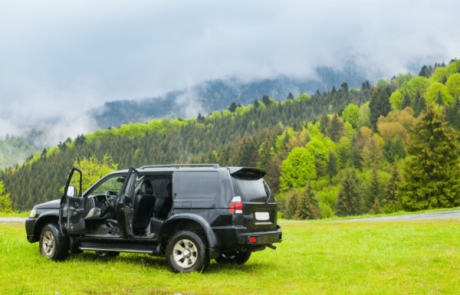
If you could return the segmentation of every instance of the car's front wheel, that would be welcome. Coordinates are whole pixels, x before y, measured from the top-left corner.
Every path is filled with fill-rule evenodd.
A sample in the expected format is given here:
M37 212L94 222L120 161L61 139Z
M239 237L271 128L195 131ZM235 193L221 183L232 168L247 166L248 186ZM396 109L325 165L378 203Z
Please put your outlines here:
M236 251L232 252L222 253L214 260L219 263L235 263L240 265L246 263L249 259L251 255L251 251Z
M168 263L173 271L177 273L182 272L186 273L194 271L203 271L209 263L209 258L205 246L205 240L195 233L190 231L180 231L172 236L167 245L166 251Z
M54 261L61 261L66 259L68 255L69 247L69 242L68 238L64 237L61 233L57 224L53 223L47 223L43 228L41 232L39 244L40 249L40 253L45 257Z

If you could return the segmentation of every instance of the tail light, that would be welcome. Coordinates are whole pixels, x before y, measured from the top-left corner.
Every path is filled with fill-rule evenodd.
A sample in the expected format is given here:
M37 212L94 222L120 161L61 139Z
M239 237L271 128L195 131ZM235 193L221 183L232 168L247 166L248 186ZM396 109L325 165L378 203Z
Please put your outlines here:
M230 213L241 214L243 213L243 205L241 199L242 198L238 196L233 198L230 204Z

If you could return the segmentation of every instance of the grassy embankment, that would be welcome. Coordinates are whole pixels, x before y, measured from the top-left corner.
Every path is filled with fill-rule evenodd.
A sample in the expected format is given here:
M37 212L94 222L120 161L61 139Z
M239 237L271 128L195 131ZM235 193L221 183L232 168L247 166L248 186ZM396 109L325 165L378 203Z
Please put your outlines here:
M144 255L124 254L114 259L100 259L92 252L72 256L62 263L49 262L38 253L38 244L29 244L26 240L23 226L0 224L0 275L2 279L0 294L88 294L284 294L330 293L335 294L415 294L438 293L454 294L459 291L460 255L460 239L459 220L425 220L410 222L348 223L326 222L320 221L282 224L284 242L277 245L278 249L254 253L246 266L220 265L213 262L204 274L174 274L170 271L165 259Z

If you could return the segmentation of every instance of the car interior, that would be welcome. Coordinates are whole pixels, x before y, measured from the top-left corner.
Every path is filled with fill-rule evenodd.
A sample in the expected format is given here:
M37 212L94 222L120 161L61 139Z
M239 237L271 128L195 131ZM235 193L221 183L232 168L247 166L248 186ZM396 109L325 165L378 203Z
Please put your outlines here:
M168 216L172 206L172 180L171 175L147 175L139 177L136 181L136 187L134 195L132 199L127 199L126 203L131 209L130 222L134 236L140 236L151 237L154 233L151 229L151 223L152 219L159 221L166 219ZM120 233L115 213L116 201L120 193L124 181L124 177L117 176L109 179L91 190L85 201L85 232L87 236L118 236Z

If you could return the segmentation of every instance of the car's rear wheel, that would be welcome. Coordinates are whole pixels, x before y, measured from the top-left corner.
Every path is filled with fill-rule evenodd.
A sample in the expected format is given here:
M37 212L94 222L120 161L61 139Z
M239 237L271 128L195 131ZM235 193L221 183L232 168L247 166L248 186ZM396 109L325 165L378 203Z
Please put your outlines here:
M43 256L54 261L61 261L66 259L68 255L69 247L69 242L68 238L64 237L60 231L58 225L54 223L47 223L43 228L41 232L39 244L40 252Z
M219 254L219 256L214 260L219 263L235 263L240 265L246 263L249 259L251 255L251 251L235 251L231 252L228 252Z
M181 272L186 273L194 271L203 271L209 263L209 258L205 246L205 240L195 233L190 231L180 231L172 236L167 245L166 251L168 263L173 271L177 273Z
M96 251L96 254L100 257L115 257L119 256L120 252L104 251Z

